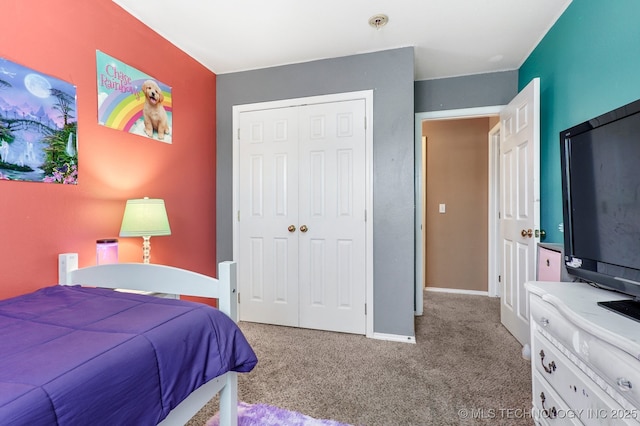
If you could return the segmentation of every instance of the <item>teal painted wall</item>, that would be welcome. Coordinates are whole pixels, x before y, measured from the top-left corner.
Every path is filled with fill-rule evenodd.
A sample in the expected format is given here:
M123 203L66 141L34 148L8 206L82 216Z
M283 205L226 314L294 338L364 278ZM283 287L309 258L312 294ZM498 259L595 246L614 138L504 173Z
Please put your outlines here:
M541 228L547 232L546 242L563 242L563 234L557 229L562 220L562 206L559 132L567 128L640 98L640 0L574 0L519 69L518 80L520 90L534 77L540 77L541 93L541 147L540 158Z

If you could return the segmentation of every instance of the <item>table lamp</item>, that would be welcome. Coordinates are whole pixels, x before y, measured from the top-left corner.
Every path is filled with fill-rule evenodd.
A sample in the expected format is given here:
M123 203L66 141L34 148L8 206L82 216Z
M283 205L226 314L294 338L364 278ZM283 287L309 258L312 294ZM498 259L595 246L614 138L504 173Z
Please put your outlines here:
M141 236L143 239L143 263L149 263L150 253L150 236L160 236L171 235L171 232L165 206L164 200L160 199L151 199L146 197L141 199L133 199L127 200L124 212L120 233L120 237L132 237Z

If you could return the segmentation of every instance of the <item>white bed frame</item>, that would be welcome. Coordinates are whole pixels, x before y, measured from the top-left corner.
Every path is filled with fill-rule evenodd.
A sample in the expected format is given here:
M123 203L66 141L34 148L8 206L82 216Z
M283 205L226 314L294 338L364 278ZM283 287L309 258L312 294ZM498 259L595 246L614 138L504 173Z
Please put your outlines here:
M109 288L213 298L218 299L218 308L237 323L237 266L235 262L223 262L219 264L218 279L183 269L163 265L136 263L119 263L77 268L77 254L73 253L59 254L59 285L82 285ZM220 426L237 426L237 372L229 372L204 384L189 395L185 400L172 410L160 424L161 426L184 425L208 402L219 392L220 396Z

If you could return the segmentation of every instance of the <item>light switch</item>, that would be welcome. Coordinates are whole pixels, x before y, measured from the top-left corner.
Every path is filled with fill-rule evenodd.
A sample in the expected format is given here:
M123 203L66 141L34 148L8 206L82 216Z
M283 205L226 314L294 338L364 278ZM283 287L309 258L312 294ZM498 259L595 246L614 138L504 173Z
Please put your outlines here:
M445 204L439 204L439 213L444 213L446 212L446 208Z

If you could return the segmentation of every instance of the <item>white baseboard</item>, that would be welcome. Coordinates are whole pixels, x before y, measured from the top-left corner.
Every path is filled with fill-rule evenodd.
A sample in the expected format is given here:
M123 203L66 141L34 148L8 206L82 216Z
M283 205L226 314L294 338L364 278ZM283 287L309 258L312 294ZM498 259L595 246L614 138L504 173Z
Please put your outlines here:
M442 288L430 287L425 287L425 291L431 292L452 293L463 294L489 296L488 291L465 290L461 289Z
M374 332L370 337L374 339L382 340L399 342L404 343L410 343L415 344L416 342L415 336L406 336Z

